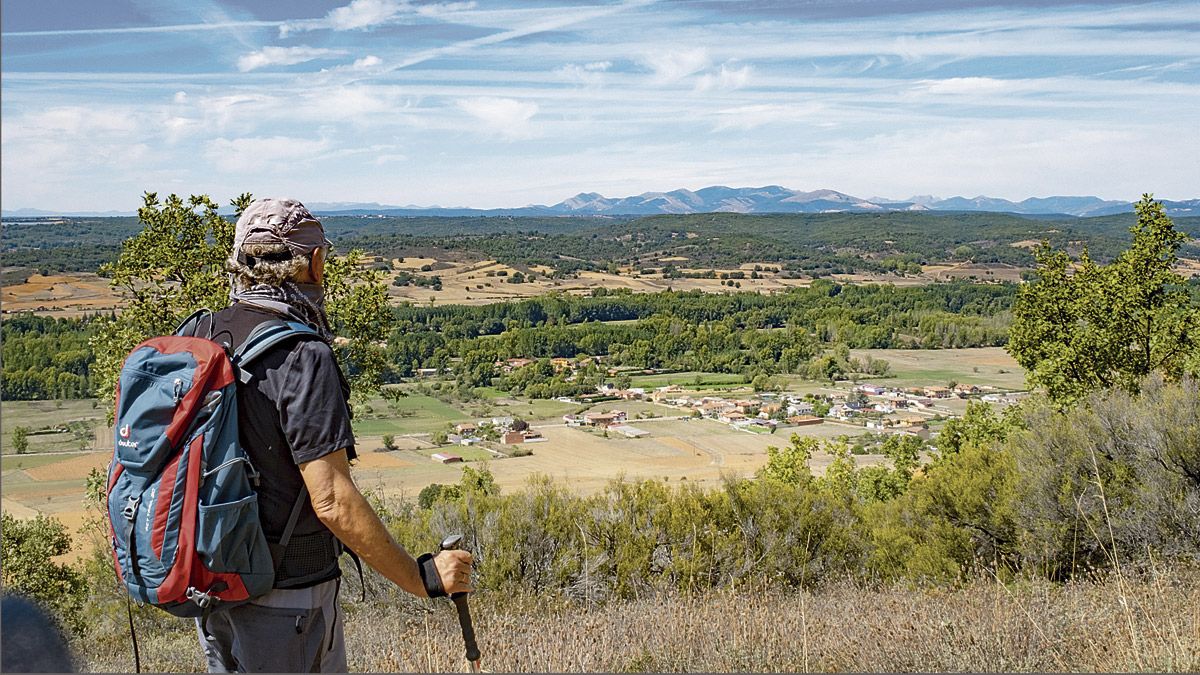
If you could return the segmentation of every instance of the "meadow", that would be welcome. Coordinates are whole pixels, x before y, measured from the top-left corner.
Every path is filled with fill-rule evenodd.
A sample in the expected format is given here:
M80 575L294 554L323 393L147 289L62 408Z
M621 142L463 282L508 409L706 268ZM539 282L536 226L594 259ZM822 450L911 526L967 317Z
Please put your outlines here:
M1153 573L1135 580L1110 577L1064 584L1035 581L1002 582L984 577L952 587L835 583L810 591L667 593L627 601L594 604L554 597L517 597L485 593L472 596L471 606L485 669L495 672L953 672L1196 671L1200 664L1200 591L1200 580L1192 573ZM463 672L467 669L455 614L448 602L397 597L387 591L360 604L354 593L343 592L349 665L351 672ZM138 612L143 670L191 672L204 669L193 626L187 621ZM130 671L133 665L123 610L114 604L92 631L72 645L88 672ZM343 591L358 586L352 572Z
M861 359L867 356L888 361L892 376L873 380L886 386L907 386L944 385L951 381L964 384L988 385L1007 390L1025 390L1024 369L1001 347L983 347L970 349L942 349L920 350L894 349L850 349L851 356Z

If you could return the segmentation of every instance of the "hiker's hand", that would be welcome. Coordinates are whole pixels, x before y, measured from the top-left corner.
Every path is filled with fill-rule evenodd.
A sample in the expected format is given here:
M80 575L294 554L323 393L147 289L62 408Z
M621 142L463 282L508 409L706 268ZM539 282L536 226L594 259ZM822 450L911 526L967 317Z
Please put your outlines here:
M445 591L449 595L462 592L472 592L470 577L473 561L470 552L462 550L445 550L437 554L433 560Z

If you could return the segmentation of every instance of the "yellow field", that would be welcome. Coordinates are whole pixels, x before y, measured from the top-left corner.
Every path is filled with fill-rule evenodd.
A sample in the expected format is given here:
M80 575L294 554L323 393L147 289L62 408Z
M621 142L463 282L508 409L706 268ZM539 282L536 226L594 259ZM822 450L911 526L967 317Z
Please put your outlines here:
M723 475L750 476L765 464L767 446L786 446L791 432L827 438L841 434L860 434L863 430L832 424L781 430L775 435L744 432L710 420L633 420L634 425L651 433L647 438L629 439L618 435L554 425L537 428L548 441L527 445L533 452L531 456L497 459L486 464L503 490L519 490L533 475L544 475L580 494L596 493L612 480L623 476L631 480L644 479L718 486ZM31 454L39 461L3 471L3 511L19 518L30 518L40 513L55 517L68 526L74 536L90 516L85 503L85 479L93 468L105 474L111 457L112 431L106 428L97 431L99 451L48 456ZM381 444L376 437L358 438L361 455L352 470L359 487L414 501L421 489L432 483L458 483L464 464L443 465L428 458L430 444L419 438L400 436L395 440L402 449L392 452L373 452ZM822 473L831 459L820 454L812 459L813 472ZM81 538L75 537L78 547L68 558L76 558L86 553ZM855 458L861 465L883 461L878 455Z
M1024 268L1000 263L988 264L959 263L955 264L925 265L922 276L935 280L960 279L972 278L985 281L1000 281L1017 282L1021 280L1020 273Z
M107 311L123 307L126 302L112 292L107 281L92 273L70 273L61 275L44 276L39 274L32 275L23 283L4 286L0 291L0 303L5 313L31 311L47 316L66 317L76 317L88 312Z
M554 280L546 276L550 269L538 267L533 270L539 274L536 281L518 284L507 283L506 279L520 270L489 260L461 263L441 263L429 258L406 258L401 268L410 272L426 264L450 266L418 274L441 277L442 291L414 286L396 287L390 285L392 277L387 279L389 296L399 301L434 305L457 304L475 305L533 297L553 291L588 295L595 288L624 288L636 292L654 293L669 289L720 292L733 290L718 279L664 279L658 276L640 276L629 270L617 275L601 272L582 272L574 279ZM741 291L771 292L793 287L803 287L811 284L811 280L774 278L764 275L762 279L740 279ZM717 270L717 272L743 272L753 269L754 263L739 269ZM503 271L506 276L496 276Z
M548 441L528 445L534 454L489 462L488 467L501 488L507 490L519 489L534 475L547 476L581 494L595 493L614 478L665 480L672 483L684 481L709 485L718 485L723 474L750 476L765 464L767 446L786 446L791 432L825 438L841 434L860 435L862 429L829 424L781 430L774 435L743 432L711 420L684 421L678 420L651 421L637 420L632 425L651 433L648 437L627 440L614 432L606 439L603 432L557 426L538 427L539 431ZM413 498L423 488L432 483L453 483L458 481L462 464L437 464L417 452L401 451L390 454L414 464L397 470L381 466L357 466L354 473L361 485L392 495ZM814 473L822 473L832 458L818 454L811 463ZM862 465L881 462L882 457L867 455L855 458Z

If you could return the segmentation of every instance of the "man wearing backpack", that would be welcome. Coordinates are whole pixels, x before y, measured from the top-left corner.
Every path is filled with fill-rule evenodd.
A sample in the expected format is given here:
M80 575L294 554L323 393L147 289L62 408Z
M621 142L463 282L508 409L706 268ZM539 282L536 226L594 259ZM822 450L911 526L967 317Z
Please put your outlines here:
M235 351L262 323L279 319L307 324L320 336L286 340L260 355L247 368L249 377L238 386L239 438L261 478L257 491L261 526L269 542L277 542L285 531L291 532L271 592L248 603L217 609L197 624L210 672L253 671L280 672L346 672L347 666L341 615L336 604L340 581L338 558L343 544L388 579L420 598L470 591L471 555L464 551L447 551L415 559L393 539L352 480L348 462L356 456L348 406L349 388L337 364L330 345L333 335L325 312L322 285L325 258L330 247L320 223L299 201L265 198L250 203L236 223L233 251L227 265L232 281L231 306L197 321L191 330Z

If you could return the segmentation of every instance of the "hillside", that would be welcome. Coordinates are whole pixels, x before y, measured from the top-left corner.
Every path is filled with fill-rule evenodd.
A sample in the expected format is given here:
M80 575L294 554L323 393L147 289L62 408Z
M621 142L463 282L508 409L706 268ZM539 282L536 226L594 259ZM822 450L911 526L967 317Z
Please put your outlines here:
M778 266L782 276L866 273L917 272L920 265L951 263L995 264L1026 267L1032 264L1031 248L1043 240L1077 254L1086 246L1095 260L1107 261L1128 242L1132 213L1090 218L1059 216L1032 217L994 213L886 212L882 213L776 214L756 215L717 213L636 217L514 217L510 216L414 217L329 215L323 219L330 237L343 250L358 247L374 255L392 258L415 256L462 262L492 259L508 265L545 266L548 274L572 275L582 270L611 271L611 265L653 269L669 278L674 270L736 269L746 263ZM141 230L136 218L43 218L5 221L3 247L6 268L91 272L115 257L121 242ZM1200 236L1200 217L1183 217L1175 221L1180 230ZM1180 251L1183 258L1200 258L1200 244L1193 242Z

